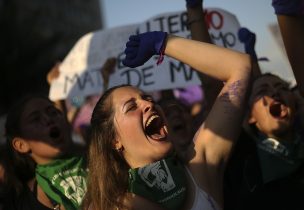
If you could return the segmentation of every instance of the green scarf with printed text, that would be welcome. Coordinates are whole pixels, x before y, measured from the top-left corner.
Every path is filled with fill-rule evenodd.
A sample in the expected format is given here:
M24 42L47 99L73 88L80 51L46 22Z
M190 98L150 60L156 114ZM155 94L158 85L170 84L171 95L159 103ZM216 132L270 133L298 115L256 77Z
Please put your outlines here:
M66 159L58 159L50 163L41 165L37 165L36 170L36 178L39 185L51 200L55 202L64 206L66 210L74 210L79 209L83 198L86 192L87 188L86 181L87 173L86 162L83 157L73 157Z
M174 157L170 157L142 167L129 170L129 191L133 193L141 196L155 202L168 209L172 210L176 210L182 207L186 197L187 188L186 187L186 180L185 169L183 165Z

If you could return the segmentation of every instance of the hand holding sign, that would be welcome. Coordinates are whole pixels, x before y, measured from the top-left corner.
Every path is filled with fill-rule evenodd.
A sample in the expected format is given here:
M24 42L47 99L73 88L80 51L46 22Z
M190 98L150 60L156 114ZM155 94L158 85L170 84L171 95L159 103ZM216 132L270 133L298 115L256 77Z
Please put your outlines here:
M59 62L57 62L48 73L46 78L49 85L51 85L53 80L59 77L60 73L59 71L59 67L61 63Z
M164 46L166 40L167 34L166 32L156 31L152 31L154 32L148 32L137 35L132 35L129 37L129 41L127 42L125 52L126 56L124 60L122 61L124 65L132 68L143 65L144 63L150 59L153 55L157 55L161 54L161 52Z
M101 69L102 79L103 77L104 82L103 87L105 91L108 87L109 79L110 75L114 73L115 69L116 62L116 58L114 57L110 57L112 58L108 58Z

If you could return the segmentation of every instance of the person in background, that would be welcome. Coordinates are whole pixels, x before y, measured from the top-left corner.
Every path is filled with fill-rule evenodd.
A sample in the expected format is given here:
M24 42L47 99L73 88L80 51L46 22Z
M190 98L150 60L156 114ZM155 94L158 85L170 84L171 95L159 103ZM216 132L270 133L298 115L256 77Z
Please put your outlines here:
M296 100L289 89L289 84L273 74L262 74L258 62L258 58L254 49L256 38L255 34L246 28L240 28L238 35L239 40L244 43L245 52L251 56L252 62L253 76L256 80L252 89L251 99L248 104L249 113L247 115L241 135L235 147L225 173L224 190L224 209L258 209L262 208L277 209L303 209L303 204L299 197L303 192L303 186L300 178L303 173L303 140L299 140L301 125L299 119L303 119L303 111L300 110L301 106L297 106L299 100ZM195 31L206 31L199 18L194 18L190 21L192 36L198 39L204 37L203 33L199 36L193 36ZM188 15L193 15L193 11L201 9L200 1L191 1L194 9L188 9ZM289 160L270 146L280 149L285 148L285 152L289 153ZM207 92L211 89L206 88L205 95L214 95L214 92ZM284 146L290 138L290 145ZM269 142L266 137L272 137ZM212 81L208 84L212 87ZM278 129L278 131L272 131L272 129ZM288 194L286 191L293 192Z
M277 76L269 73L266 73L255 79L252 89L248 104L248 112L244 122L244 129L235 147L230 160L227 165L225 176L225 209L257 209L261 208L276 209L303 209L304 205L300 195L304 194L303 176L304 178L304 151L303 128L303 114L300 114L297 105L297 100L294 94L289 88L289 84Z
M261 73L255 64L253 68L254 79L248 103L248 112L244 121L244 128L227 165L224 188L225 194L225 202L224 209L258 209L262 208L275 209L303 209L304 206L299 195L303 194L304 190L303 179L304 154L303 125L303 109L298 105L300 101L298 99L291 89L288 83L276 75L269 73ZM244 27L239 30L239 38L245 45L246 52L253 58L257 58L254 49L255 34Z
M187 148L193 146L192 142L194 134L193 131L193 116L192 118L190 107L186 105L176 98L174 96L170 89L170 94L164 94L162 98L157 102L162 108L168 123L168 129L172 131L171 134L171 138L176 152L180 160L186 160Z
M9 157L12 160L13 172L23 185L23 190L15 195L14 209L79 209L83 197L86 191L86 180L87 172L85 156L81 151L75 149L74 145L71 139L70 127L63 113L55 107L55 105L46 97L42 95L31 94L22 98L11 109L7 117L5 127Z

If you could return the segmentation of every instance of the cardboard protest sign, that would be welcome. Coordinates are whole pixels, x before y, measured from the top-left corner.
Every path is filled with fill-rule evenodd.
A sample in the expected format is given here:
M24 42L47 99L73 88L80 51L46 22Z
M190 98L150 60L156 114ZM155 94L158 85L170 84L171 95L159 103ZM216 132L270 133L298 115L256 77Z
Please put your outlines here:
M190 38L190 32L187 26L187 13L184 11L157 15L142 23L93 32L86 35L79 40L60 66L60 76L52 83L50 91L50 98L53 100L76 96L85 96L103 92L103 83L100 71L103 65L108 58L113 57L117 57L115 72L110 76L109 87L122 84L130 84L136 86L145 91L150 91L168 89L191 85L200 84L200 81L195 71L185 64L171 58L166 57L161 65L156 65L157 55L141 66L136 68L131 68L123 66L121 62L125 55L124 54L125 45L130 35L150 31L160 30L183 37ZM215 44L240 51L244 51L243 44L238 41L237 34L240 27L238 20L234 15L224 10L216 8L210 8L206 10L206 19L210 35Z
M231 13L225 10L217 8L208 8L203 11L206 13L205 18L206 23L211 37L214 43L220 46L222 46L244 52L244 47L242 43L238 40L237 33L240 27L240 25L236 17ZM148 31L154 31L156 30L165 31L172 34L188 38L190 38L190 32L187 26L187 11L181 12L175 12L162 14L151 18L139 26L139 32L142 33ZM203 13L202 16L204 18Z
M106 30L101 30L89 33L82 37L71 50L60 66L59 70L60 72L60 76L52 82L50 89L49 98L52 100L70 98L74 96L84 96L96 94L100 94L103 90L103 80L101 76L101 69L106 60L110 57L117 57L118 52L123 52L126 42L130 34L135 34L139 24L129 25Z

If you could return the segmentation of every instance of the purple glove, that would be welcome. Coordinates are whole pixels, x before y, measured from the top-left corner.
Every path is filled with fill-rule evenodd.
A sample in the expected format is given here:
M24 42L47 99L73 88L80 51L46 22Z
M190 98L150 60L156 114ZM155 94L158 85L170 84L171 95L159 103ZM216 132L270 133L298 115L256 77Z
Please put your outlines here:
M280 15L296 15L294 16L300 15L304 15L304 0L272 0L272 5L275 11L275 14Z
M126 66L133 68L142 65L147 61L154 55L158 55L162 54L164 49L166 40L167 34L166 32L156 31L152 31L154 32L148 32L136 35L129 36L129 40L126 44L126 48L124 52L125 52L126 56L122 63Z
M202 0L186 0L186 6L190 8L196 7L197 6L202 5Z
M238 32L238 37L241 42L244 43L245 47L245 52L250 55L256 62L257 60L257 56L254 47L255 47L256 37L255 33L254 33L250 31L246 28L240 28Z
M175 89L173 90L174 96L184 104L190 106L197 102L201 102L203 100L204 96L203 90L202 90L201 86L196 85L194 86L187 86L189 87Z

